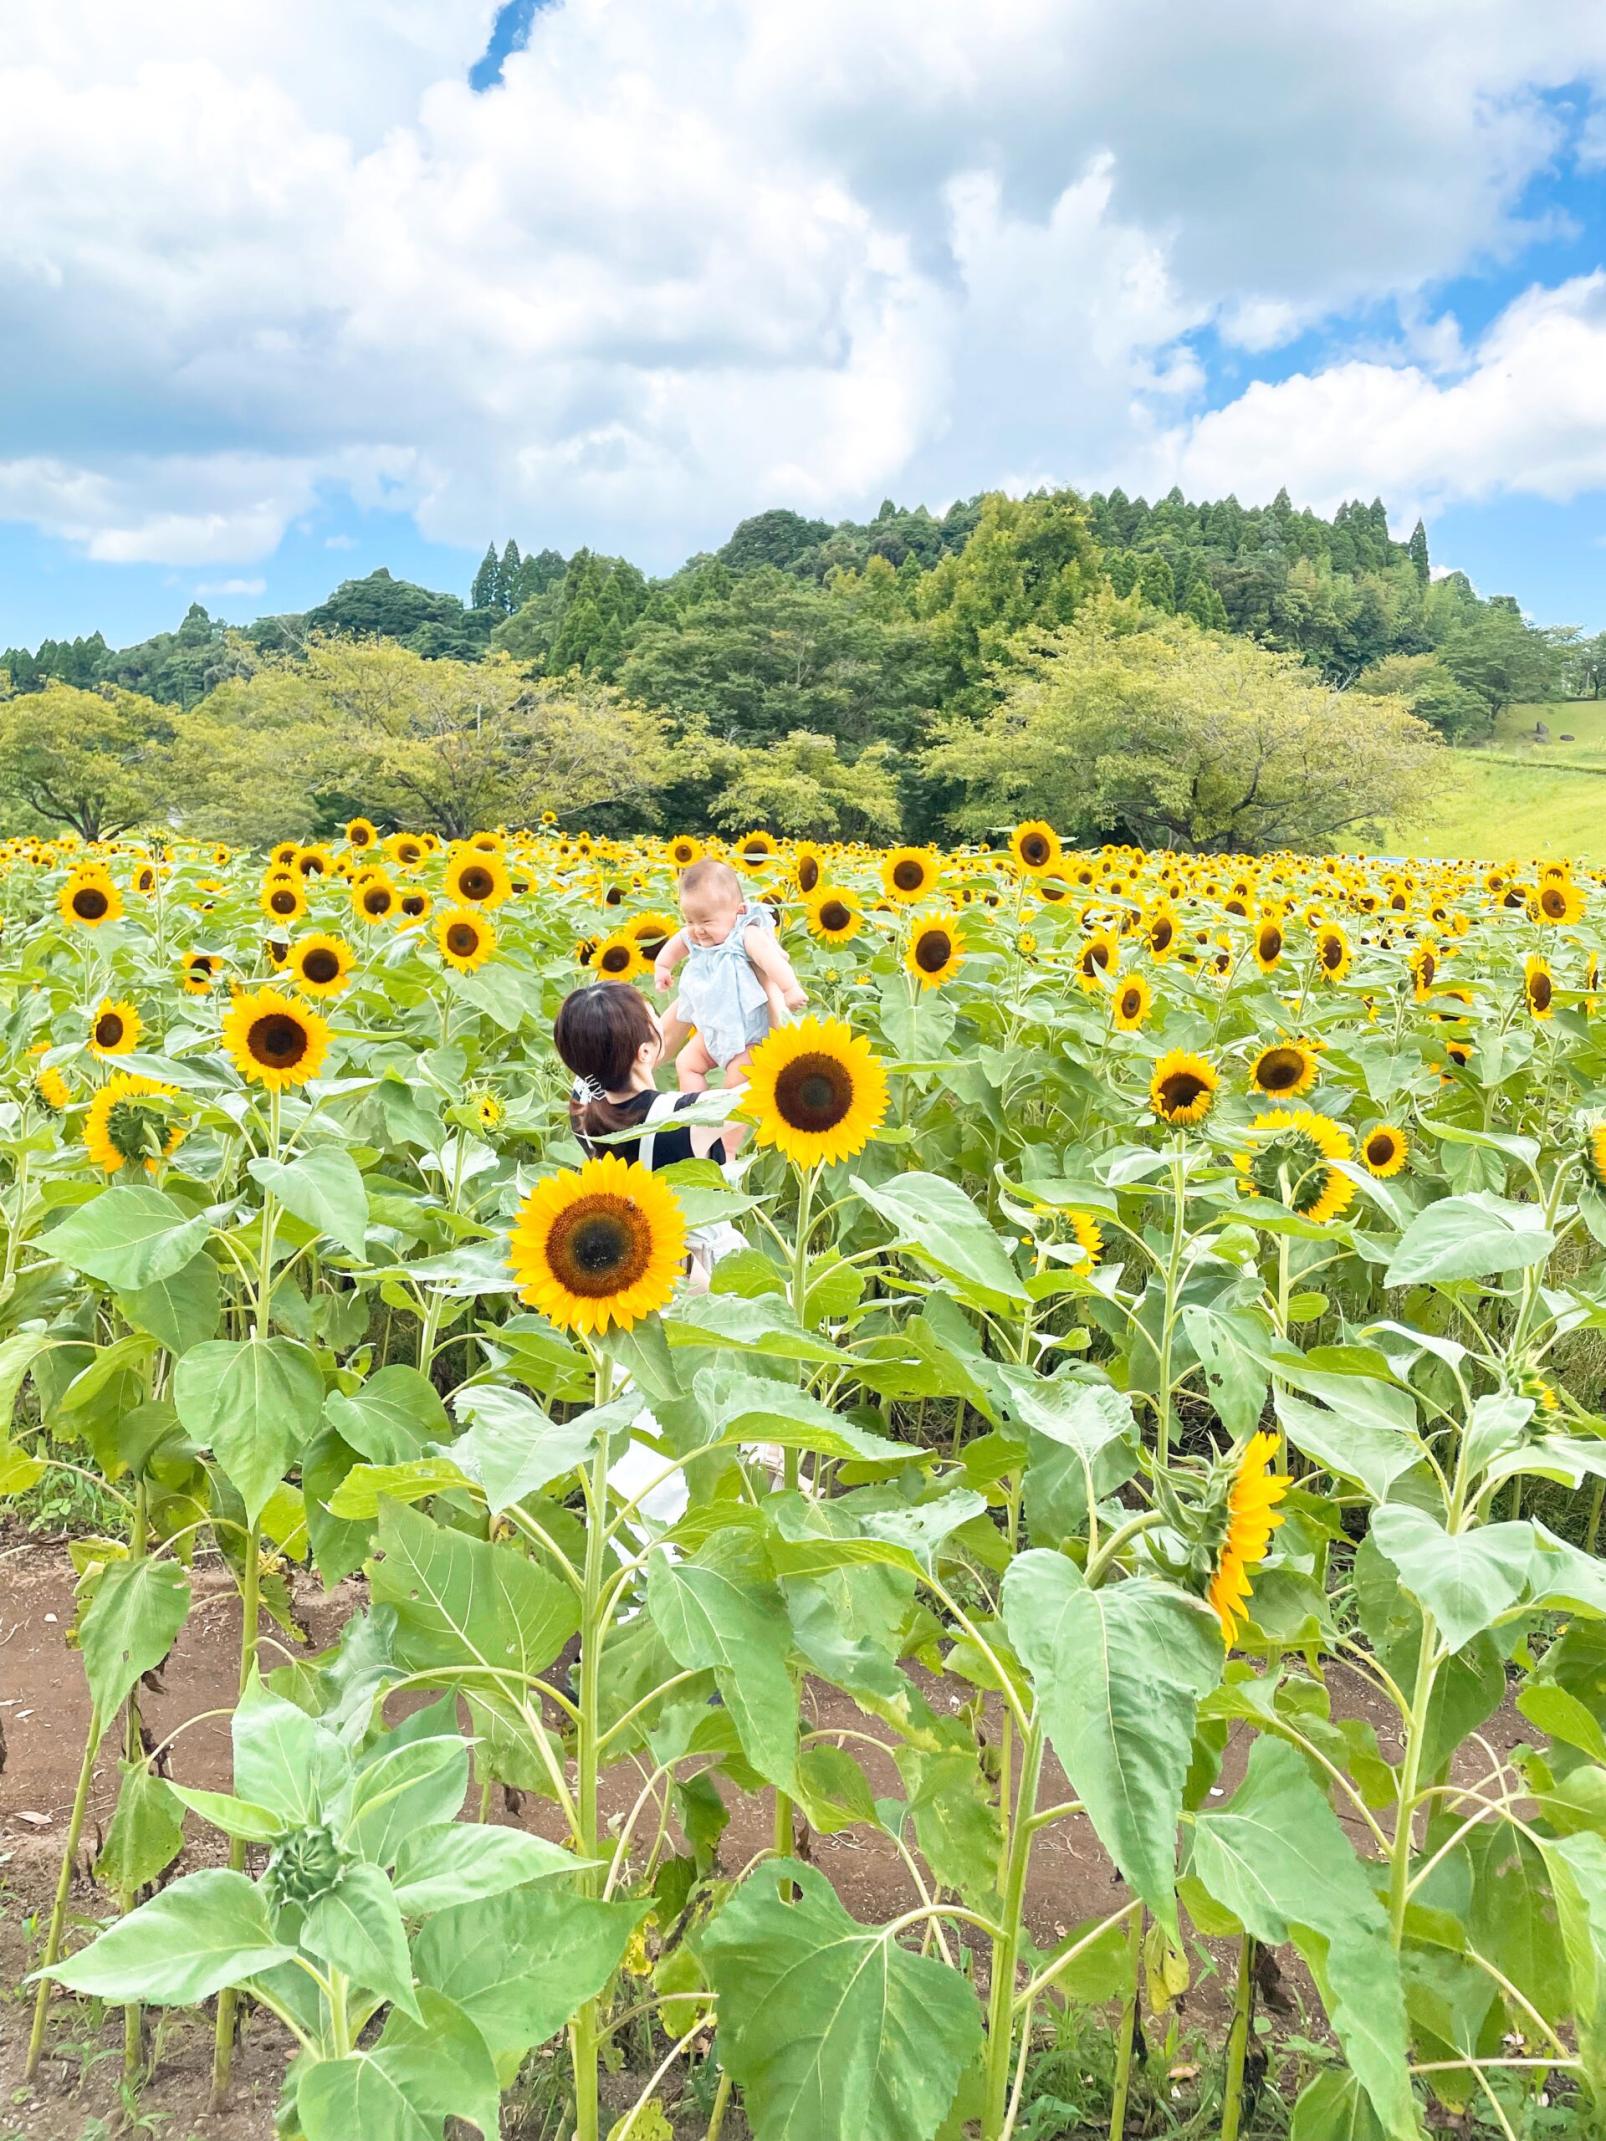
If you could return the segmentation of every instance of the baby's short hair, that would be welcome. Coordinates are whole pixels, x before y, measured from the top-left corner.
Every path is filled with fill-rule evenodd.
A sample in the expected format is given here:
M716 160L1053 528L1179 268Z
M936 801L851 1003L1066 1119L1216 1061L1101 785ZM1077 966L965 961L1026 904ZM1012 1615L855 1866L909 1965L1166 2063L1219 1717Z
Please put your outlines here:
M737 899L743 897L742 879L731 865L717 858L705 857L690 864L680 875L679 890L682 894L704 891L718 892Z

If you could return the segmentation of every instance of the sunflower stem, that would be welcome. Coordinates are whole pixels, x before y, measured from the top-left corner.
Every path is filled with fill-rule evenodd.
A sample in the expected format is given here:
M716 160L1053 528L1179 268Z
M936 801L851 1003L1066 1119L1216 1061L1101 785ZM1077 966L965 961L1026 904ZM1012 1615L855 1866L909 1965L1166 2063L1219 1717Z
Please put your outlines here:
M999 1924L1000 1938L994 1942L991 1965L986 2076L982 2131L989 2141L1000 2141L1007 2128L1013 2071L1015 1984L1023 1924L1025 1894L1034 1832L1033 1824L1044 1746L1042 1719L1034 1717L1021 1754Z
M587 1484L587 1533L582 1588L576 1751L577 1782L575 1850L582 1861L595 1861L599 1856L600 1696L607 1541L608 1436L599 1432ZM600 1997L584 2002L570 2028L576 2107L576 2141L598 2141L600 2129L599 2064L602 2039ZM608 1402L612 1386L612 1364L605 1352L587 1341L594 1372L594 1402L599 1408ZM599 1896L602 1868L588 1863L579 1878L582 1894Z
M1109 2129L1110 2141L1124 2141L1138 2022L1138 1991L1145 1913L1140 1909L1134 1912L1129 1925L1123 2002L1119 2021Z
M1255 1943L1246 1931L1241 1941L1232 2021L1229 2033L1219 2141L1237 2141L1241 2125L1247 2048L1253 2008L1253 1978Z
M100 1745L103 1729L99 1708L92 1709L76 1787L40 1969L49 1970L60 1958L65 1918L76 1857L83 1830L96 1755ZM35 2079L42 2053L51 1983L41 1978L37 1992L23 2078L27 2083Z
M254 1521L246 1531L241 1592L242 1616L240 1650L239 1695L242 1700L257 1670L260 1605L260 1525ZM219 1993L215 2035L211 2102L213 2109L221 2108L229 2087L236 2013L239 1995L237 1988L229 1987ZM229 1867L234 1872L243 1871L246 1851L245 1839L236 1836L230 1842Z

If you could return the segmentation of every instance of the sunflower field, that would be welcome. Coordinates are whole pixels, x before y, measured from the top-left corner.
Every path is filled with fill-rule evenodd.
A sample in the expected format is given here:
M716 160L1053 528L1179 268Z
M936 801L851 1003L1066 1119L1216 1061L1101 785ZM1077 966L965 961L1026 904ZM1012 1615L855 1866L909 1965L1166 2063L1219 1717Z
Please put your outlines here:
M17 1506L61 1475L115 1515L68 1540L89 1728L17 2000L28 2080L88 2011L136 2087L162 2055L166 2010L192 2010L221 2103L244 2042L273 2047L284 2141L491 2138L537 2083L550 2121L506 2129L611 2141L1046 2141L1059 2134L1291 2134L1294 2141L1601 2134L1606 2116L1606 1028L1597 999L1606 877L1550 865L1070 852L1040 823L987 850L810 848L755 835L719 848L772 910L810 1002L754 1054L740 1159L647 1169L576 1147L551 1022L569 989L600 977L647 990L697 839L612 844L549 829L442 843L357 820L329 845L246 854L160 841L0 850L1 1493ZM239 1643L229 1776L203 1779L170 1653L221 1582ZM687 1236L723 1220L744 1238L694 1285ZM337 1588L350 1610L321 1649L303 1640L302 1604Z

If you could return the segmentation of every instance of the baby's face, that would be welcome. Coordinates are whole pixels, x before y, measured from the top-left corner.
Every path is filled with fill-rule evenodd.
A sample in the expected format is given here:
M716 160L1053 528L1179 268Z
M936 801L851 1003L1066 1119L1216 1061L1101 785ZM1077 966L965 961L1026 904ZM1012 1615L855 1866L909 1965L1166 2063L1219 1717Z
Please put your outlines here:
M694 946L716 946L726 941L743 911L743 902L717 890L701 887L694 891L681 893L680 912L687 937Z

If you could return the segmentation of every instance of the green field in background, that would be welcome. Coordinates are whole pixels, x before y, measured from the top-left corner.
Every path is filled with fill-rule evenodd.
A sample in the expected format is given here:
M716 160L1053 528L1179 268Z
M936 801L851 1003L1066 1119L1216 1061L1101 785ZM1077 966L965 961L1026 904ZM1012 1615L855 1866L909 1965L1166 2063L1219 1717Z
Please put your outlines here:
M1390 828L1389 849L1418 855L1491 859L1561 854L1597 864L1606 864L1606 702L1571 701L1558 704L1510 707L1498 722L1495 740L1482 749L1444 753L1441 795L1421 813ZM1535 721L1543 721L1551 732L1548 742L1534 741Z

